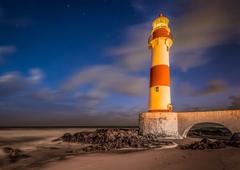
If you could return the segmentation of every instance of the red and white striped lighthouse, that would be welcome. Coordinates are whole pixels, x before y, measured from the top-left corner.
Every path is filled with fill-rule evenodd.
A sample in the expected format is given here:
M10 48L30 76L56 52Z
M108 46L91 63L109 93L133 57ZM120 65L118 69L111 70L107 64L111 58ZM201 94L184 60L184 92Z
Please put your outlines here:
M166 17L161 13L159 17L154 20L152 24L152 29L148 45L152 52L151 59L150 84L149 99L149 111L151 112L166 111L172 111L171 99L170 90L170 78L169 55L169 50L173 43L173 39L172 38L170 29L168 26L169 21L167 17Z

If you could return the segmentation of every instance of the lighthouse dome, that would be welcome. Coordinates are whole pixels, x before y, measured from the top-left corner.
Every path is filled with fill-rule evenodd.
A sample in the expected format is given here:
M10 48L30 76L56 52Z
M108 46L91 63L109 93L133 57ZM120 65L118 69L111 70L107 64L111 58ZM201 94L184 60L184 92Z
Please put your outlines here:
M154 20L152 24L153 29L155 29L161 27L168 27L169 19L161 13L160 13L159 17Z

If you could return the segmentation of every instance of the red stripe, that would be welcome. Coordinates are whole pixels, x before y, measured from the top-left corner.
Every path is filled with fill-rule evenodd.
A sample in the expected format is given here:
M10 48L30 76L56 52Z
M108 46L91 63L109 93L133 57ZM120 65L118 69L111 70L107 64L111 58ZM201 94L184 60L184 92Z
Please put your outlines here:
M164 28L160 28L156 30L152 33L152 39L158 38L161 37L167 37L172 39L172 35L171 35L169 31L168 33L168 30Z
M169 66L165 65L156 65L151 68L150 75L150 87L157 86L170 86L170 71Z

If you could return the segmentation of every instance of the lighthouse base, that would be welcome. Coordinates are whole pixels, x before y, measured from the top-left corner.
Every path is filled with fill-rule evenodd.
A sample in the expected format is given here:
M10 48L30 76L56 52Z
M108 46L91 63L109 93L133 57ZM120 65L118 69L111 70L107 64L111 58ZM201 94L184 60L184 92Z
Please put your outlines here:
M176 112L143 112L145 113L140 113L139 118L139 124L140 134L144 135L151 135L151 134L159 136L166 138L179 138L178 129L178 117Z

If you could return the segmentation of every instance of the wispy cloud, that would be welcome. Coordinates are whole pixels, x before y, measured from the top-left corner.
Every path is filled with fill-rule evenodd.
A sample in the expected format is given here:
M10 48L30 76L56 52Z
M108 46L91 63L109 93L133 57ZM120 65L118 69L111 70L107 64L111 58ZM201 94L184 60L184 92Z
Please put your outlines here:
M176 94L183 96L203 96L215 94L224 92L225 91L229 88L229 85L223 80L215 79L217 80L212 80L208 82L205 86L201 87L195 85L189 82L178 82L178 85L176 89Z
M66 90L70 90L79 88L81 85L85 85L88 84L89 86L93 86L93 88L101 91L107 93L116 93L128 95L144 95L147 87L147 82L146 78L140 76L134 75L132 75L128 72L121 68L115 67L116 66L104 65L97 65L80 71L71 76L67 81L63 84L62 89Z
M16 49L16 47L12 45L6 45L4 46L0 46L0 65L4 64L5 60L5 57L11 54L15 53Z
M9 15L8 12L8 11L1 3L0 6L0 25L2 25L14 27L25 27L29 25L34 22L31 19L24 17L17 15L19 16L14 16L13 14ZM10 16L12 17L9 17Z
M174 60L173 64L177 67L181 69L182 71L186 71L191 68L197 67L203 65L207 63L211 60L211 56L207 54L207 50L212 47L219 45L224 44L240 36L240 26L239 22L238 22L240 18L238 10L240 5L237 1L233 0L230 1L224 0L220 3L217 1L197 1L192 4L192 8L179 17L174 20L175 23L173 29L173 33L175 41L173 54Z
M31 74L31 70L30 73L30 74L26 76L22 75L18 72L17 71L15 72L9 72L4 74L0 76L0 97L7 96L15 95L18 94L18 93L28 89L28 90L32 88L30 87L36 83L36 80L39 81L40 81L40 77L37 78L39 79L36 79L36 75L35 74ZM40 72L39 68L38 71Z
M72 75L69 81L65 82L64 87L59 89L52 89L45 86L42 82L43 78L45 77L42 70L38 68L33 68L29 70L29 73L25 75L18 71L6 73L0 76L0 103L1 125L60 125L102 125L106 124L117 125L126 125L136 123L138 110L139 112L143 107L133 108L129 108L129 106L117 105L112 106L106 103L108 96L114 93L125 95L142 95L145 90L146 81L144 78L136 76L131 77L123 70L107 65L103 65L89 68L81 71L75 75ZM79 86L85 85L89 85L93 87L87 90L88 91L78 89ZM4 124L4 120L10 119L8 117L15 117L8 121ZM135 105L133 102L130 107ZM20 117L16 115L22 115Z
M16 51L16 47L11 45L7 46L0 46L0 54L7 54L12 53Z
M172 87L173 91L172 92L172 96L176 112L177 111L182 111L205 110L213 110L213 109L217 110L222 109L237 108L238 98L238 94L240 94L240 91L239 84L232 84L221 79L219 79L211 80L202 85L191 83L193 82L185 81L181 81L180 79L176 80L175 78L174 86Z
M33 93L32 93L30 97L34 100L41 101L58 101L64 98L63 97L57 90L52 90L48 88L42 88L40 89L39 89Z
M148 3L144 0L132 0L131 3L132 7L137 11L142 12L146 12L148 10L148 6L145 4Z
M108 56L112 56L116 61L118 65L119 65L125 69L132 71L140 71L146 68L147 64L150 60L150 51L149 51L147 46L147 42L151 28L151 24L150 22L148 23L144 23L130 26L125 30L124 35L125 39L124 43L118 46L106 49L106 53Z
M240 109L240 95L232 95L234 96L229 96L230 104L229 103L229 108L234 109Z
M9 19L3 18L1 19L0 20L0 24L5 25L17 27L19 27L23 28L28 26L33 23L33 21L27 18L19 18Z
M30 74L29 78L31 81L38 82L40 81L44 78L44 74L42 70L38 68L33 68L29 70L29 76Z

